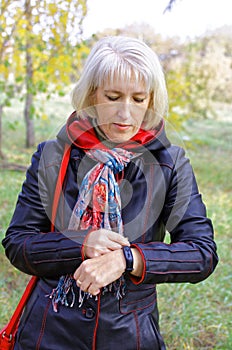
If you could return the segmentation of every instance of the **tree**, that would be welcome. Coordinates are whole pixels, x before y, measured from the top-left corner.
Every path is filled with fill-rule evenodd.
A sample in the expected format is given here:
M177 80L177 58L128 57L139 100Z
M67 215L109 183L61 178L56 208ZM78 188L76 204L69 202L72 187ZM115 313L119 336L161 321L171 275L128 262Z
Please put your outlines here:
M34 137L32 125L33 117L35 110L33 103L33 98L37 92L41 92L46 93L51 85L61 93L64 85L70 82L70 74L77 57L77 53L73 46L77 44L80 40L81 32L81 24L86 13L86 6L85 1L73 1L75 0L63 1L58 0L50 1L42 1L37 4L31 0L26 0L25 5L25 12L26 28L25 39L26 61L26 91L25 110L24 114L27 127L27 146L29 147L34 144ZM78 48L81 49L81 44Z
M6 36L9 31L12 33L8 40L11 52L10 62L14 71L14 83L20 84L21 97L25 102L24 115L26 126L26 147L34 146L35 141L34 126L33 119L36 113L34 102L36 95L41 92L49 96L52 92L56 91L61 94L64 86L70 83L70 78L74 68L78 69L81 64L81 57L88 52L88 48L81 41L82 30L81 25L87 11L86 4L86 0L80 0L76 1L72 0L44 0L40 1L28 0L15 1L9 0L4 2L4 12L2 12L5 21L1 29Z
M13 2L8 0L2 0L0 10L0 158L5 158L2 148L3 138L3 131L2 122L4 106L9 106L11 98L14 96L15 88L14 82L12 78L13 71L11 63L12 61L12 51L11 42L17 26L19 21L19 17L14 14L13 7Z
M205 37L201 39L201 44L202 48L201 53L201 59L204 63L204 65L208 68L206 69L211 71L211 75L208 84L208 88L210 91L210 97L217 101L231 103L232 97L232 45L231 40L232 30L232 26L225 26L213 31L206 33Z
M26 146L29 147L34 145L35 139L34 125L33 120L33 116L31 113L33 105L33 66L32 47L33 37L31 37L32 27L32 8L30 0L25 0L25 22L26 20L25 29L26 29L25 34L25 42L26 64L26 74L25 79L26 91L25 104L24 115L26 126Z

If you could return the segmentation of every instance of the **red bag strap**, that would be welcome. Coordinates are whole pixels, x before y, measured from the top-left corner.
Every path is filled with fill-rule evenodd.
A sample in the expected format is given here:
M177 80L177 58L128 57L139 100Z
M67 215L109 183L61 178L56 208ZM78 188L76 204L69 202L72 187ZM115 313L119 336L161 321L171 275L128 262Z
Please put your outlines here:
M57 180L56 185L55 193L54 196L52 209L51 226L51 231L53 232L55 229L55 220L58 206L61 193L68 165L70 156L71 148L72 147L68 144L65 144L64 152L61 164L60 169Z
M10 320L8 324L4 327L0 333L1 337L0 341L0 345L4 347L4 342L9 344L13 339L16 333L18 326L19 321L25 306L30 296L36 285L39 278L36 276L32 276L28 283L24 292ZM64 180L68 165L71 151L71 145L65 144L64 152L57 180L54 197L53 202L52 212L51 225L51 232L53 232L55 228L54 224L60 197L63 185Z
M4 342L9 343L14 340L14 337L17 330L19 321L25 306L29 298L37 283L38 277L36 276L32 276L28 283L24 292L12 316L9 322L3 329L1 332L1 335L2 339L0 339L1 348L1 350L3 345L4 347Z

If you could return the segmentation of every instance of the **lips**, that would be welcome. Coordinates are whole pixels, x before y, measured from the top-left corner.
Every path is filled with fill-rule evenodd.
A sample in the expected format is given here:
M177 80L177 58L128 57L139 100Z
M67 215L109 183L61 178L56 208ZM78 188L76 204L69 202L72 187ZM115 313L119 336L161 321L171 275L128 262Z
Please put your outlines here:
M121 130L127 130L132 126L129 124L125 124L117 123L113 123L113 125L117 128Z

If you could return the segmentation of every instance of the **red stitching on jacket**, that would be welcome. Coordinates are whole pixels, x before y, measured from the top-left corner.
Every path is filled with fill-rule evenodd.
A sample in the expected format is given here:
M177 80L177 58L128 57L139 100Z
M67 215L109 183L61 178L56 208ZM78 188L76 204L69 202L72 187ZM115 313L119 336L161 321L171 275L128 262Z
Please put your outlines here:
M162 275L166 275L174 273L181 274L197 273L201 273L201 270L180 270L182 271L178 270L169 270L164 272L158 271L149 271L149 273L153 274Z
M170 245L164 246L160 246L160 243L165 245L166 244L162 242L158 242L159 247L157 248L154 246L150 248L151 247L143 247L143 251L144 250L150 251L148 250L156 251L169 251L173 253L184 253L197 252L195 251L200 252L199 249L195 248L190 249L192 250L186 249L187 250L177 249L170 249L169 246L172 246L173 248L173 244L177 244L178 243L174 243ZM153 243L146 243L149 244L155 244Z
M176 259L172 258L174 259L169 259L153 258L149 258L148 261L155 262L172 262L183 263L183 260ZM204 261L201 259L197 259L193 260L185 260L184 263L190 263L197 262L201 263Z
M136 312L133 312L134 317L135 319L136 331L137 335L136 339L137 345L137 350L140 350L140 331L139 327L138 318Z
M124 311L121 310L125 307L125 309L127 304L128 305L130 303L125 303L125 306L123 304L121 300L120 303L120 310L121 314L125 315L131 313L131 312L133 313L139 310L143 310L151 306L156 304L157 302L157 297L155 296L154 300L153 300L149 303L143 306L144 307L139 307L132 309L129 310L124 312Z
M70 237L68 237L62 236L57 239L57 236L54 236L54 239L49 239L45 242L51 243L55 242L62 243L62 241L65 241L70 240ZM79 237L83 238L86 237L78 233L71 237L72 241L73 240ZM41 242L32 242L32 246L33 245L41 244ZM68 234L68 230L66 230L67 235ZM47 233L39 232L45 234ZM72 230L71 232L73 232Z
M96 344L97 332L99 320L100 310L100 298L101 294L98 294L97 310L96 318L96 322L95 326L93 339L92 350L96 350Z
M154 294L155 296L155 301L156 299L156 289L155 291L150 294L150 295L145 297L145 298L134 300L129 302L125 302L125 305L132 305L136 303L138 303L144 301L145 301L149 298L153 297Z
M33 261L33 264L36 264L34 265L38 264L50 262L62 262L80 260L82 259L79 257L75 258L71 258L61 259L50 259L35 261Z
M38 339L36 346L36 350L39 350L40 348L41 343L45 328L48 311L51 303L51 300L48 300L48 302L46 308L44 312L43 320L42 321L40 333Z
M167 163L161 163L157 164L160 166L164 166L170 169L171 170L175 169L174 168L174 165L171 165Z
M213 262L213 256L214 255L210 254L210 262L208 271L206 275L206 277L209 275L212 270Z
M75 248L73 245L72 247L60 248L47 249L41 250L36 250L36 252L31 252L31 255L36 254L36 255L39 254L43 254L49 252L56 252L72 250ZM80 246L76 246L76 248L78 248L79 250Z
M31 271L33 275L36 275L36 272L35 271L31 266L27 258L26 253L26 241L30 238L28 237L24 240L23 249L23 255L26 265L30 271Z

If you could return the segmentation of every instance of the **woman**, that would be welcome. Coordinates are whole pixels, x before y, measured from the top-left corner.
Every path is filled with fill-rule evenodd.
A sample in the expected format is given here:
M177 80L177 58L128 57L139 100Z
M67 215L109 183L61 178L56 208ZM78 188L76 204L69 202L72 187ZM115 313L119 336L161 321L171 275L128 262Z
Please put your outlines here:
M163 119L167 112L167 93L164 76L156 54L144 43L136 39L117 36L102 38L91 51L81 76L73 92L72 99L75 110L55 140L41 144L34 155L19 197L13 217L3 242L7 255L13 265L25 273L40 276L39 281L26 308L19 327L15 350L60 350L86 349L108 350L115 349L136 350L166 349L159 331L156 297L156 284L167 282L200 282L212 273L218 261L211 222L206 216L206 210L200 196L192 169L181 148L171 145L165 134ZM51 212L56 183L64 149L67 145L71 151L55 221L55 231L51 232ZM171 244L163 243L166 230L170 233Z

